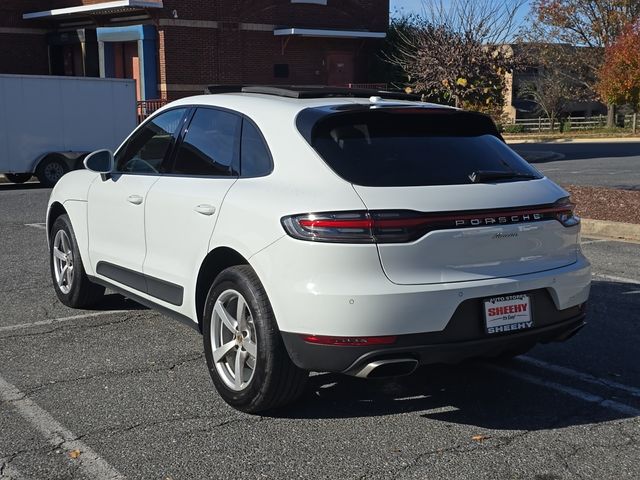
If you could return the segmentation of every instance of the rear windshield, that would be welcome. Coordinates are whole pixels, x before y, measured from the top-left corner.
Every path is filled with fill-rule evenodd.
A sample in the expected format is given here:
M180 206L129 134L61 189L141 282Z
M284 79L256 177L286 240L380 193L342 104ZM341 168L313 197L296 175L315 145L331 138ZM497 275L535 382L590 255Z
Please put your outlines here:
M502 141L491 119L483 115L452 110L402 109L389 109L384 109L334 114L323 117L313 127L310 140L313 147L333 170L344 179L355 184L365 186L421 186L467 184L473 183L474 172L498 173L493 182L520 181L529 178L541 178L540 174Z

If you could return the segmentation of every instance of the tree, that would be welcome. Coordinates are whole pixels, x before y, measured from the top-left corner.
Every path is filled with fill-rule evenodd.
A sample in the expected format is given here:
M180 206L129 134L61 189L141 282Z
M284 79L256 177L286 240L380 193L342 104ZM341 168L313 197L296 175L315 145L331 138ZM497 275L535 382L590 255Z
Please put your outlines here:
M589 47L571 52L555 49L545 52L541 59L546 64L563 64L569 66L564 74L576 82L580 82L595 95L597 79L604 57L604 50L622 31L627 24L636 21L640 15L640 0L535 0L533 6L538 22L532 25L530 35L534 40L585 47ZM613 105L609 104L609 126L613 126Z
M604 64L600 70L597 88L600 94L606 101L618 104L628 104L632 106L634 112L640 111L640 21L626 27L615 41L606 48Z
M495 113L501 111L505 81L505 73L513 69L517 61L512 49L504 45L513 37L516 27L515 16L525 0L506 2L499 0L424 0L423 5L423 15L403 17L391 24L397 42L387 60L400 67L406 74L408 86L415 91L423 94L428 98L464 107Z

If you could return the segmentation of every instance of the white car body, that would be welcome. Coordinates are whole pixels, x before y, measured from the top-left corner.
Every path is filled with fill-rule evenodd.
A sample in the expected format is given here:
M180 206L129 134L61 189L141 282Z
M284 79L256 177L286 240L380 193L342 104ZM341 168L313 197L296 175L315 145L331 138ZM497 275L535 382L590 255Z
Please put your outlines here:
M67 173L55 187L49 200L48 227L63 208L71 219L87 276L196 325L202 321L202 281L213 257L241 259L252 267L266 290L280 331L290 338L285 343L295 364L303 367L354 372L354 357L340 365L304 358L304 352L295 350L302 343L290 339L301 335L344 337L417 336L444 331L462 302L531 291L547 292L556 310L583 309L589 293L590 265L579 249L580 225L564 226L558 220L508 222L480 216L465 228L434 230L409 243L357 244L304 241L288 235L281 222L284 217L312 212L356 211L396 209L424 212L493 211L553 204L569 194L547 178L501 183L400 187L368 187L351 184L335 173L305 139L296 126L296 117L307 108L344 105L442 107L416 102L362 98L297 99L250 93L230 93L190 97L171 103L155 115L180 107L209 107L229 110L249 117L260 130L274 160L271 174L255 178L182 176L158 174L124 174L109 178L87 170ZM113 265L132 272L132 281L118 282L104 265ZM154 295L132 286L139 278L154 278Z

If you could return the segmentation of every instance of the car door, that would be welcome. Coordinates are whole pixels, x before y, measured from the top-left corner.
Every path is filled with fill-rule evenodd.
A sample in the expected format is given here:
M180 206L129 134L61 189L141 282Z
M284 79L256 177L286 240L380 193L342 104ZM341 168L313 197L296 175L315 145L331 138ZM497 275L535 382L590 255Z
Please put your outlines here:
M147 283L149 294L160 300L177 307L183 306L184 298L193 298L192 288L200 263L208 252L208 245L225 196L238 177L239 142L242 123L242 117L231 112L203 107L194 111L176 149L170 171L153 184L149 192L146 210L146 233L147 253L143 268ZM190 304L178 309L187 315L192 314Z
M180 129L188 109L179 107L162 113L143 124L120 148L115 156L115 172L105 178L98 178L92 183L88 195L89 254L94 270L98 275L139 291L146 291L146 286L141 274L146 250L144 224L146 198L150 188L161 177L164 163L175 145L176 133Z

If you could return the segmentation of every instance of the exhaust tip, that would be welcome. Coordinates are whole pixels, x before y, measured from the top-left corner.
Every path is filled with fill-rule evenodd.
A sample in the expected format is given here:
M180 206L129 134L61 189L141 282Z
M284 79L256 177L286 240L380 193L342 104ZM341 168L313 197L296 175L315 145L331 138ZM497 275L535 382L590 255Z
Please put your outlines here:
M397 358L393 359L387 359L374 361L367 364L355 373L355 376L361 378L377 378L394 377L408 375L414 372L418 365L418 360L411 358Z

